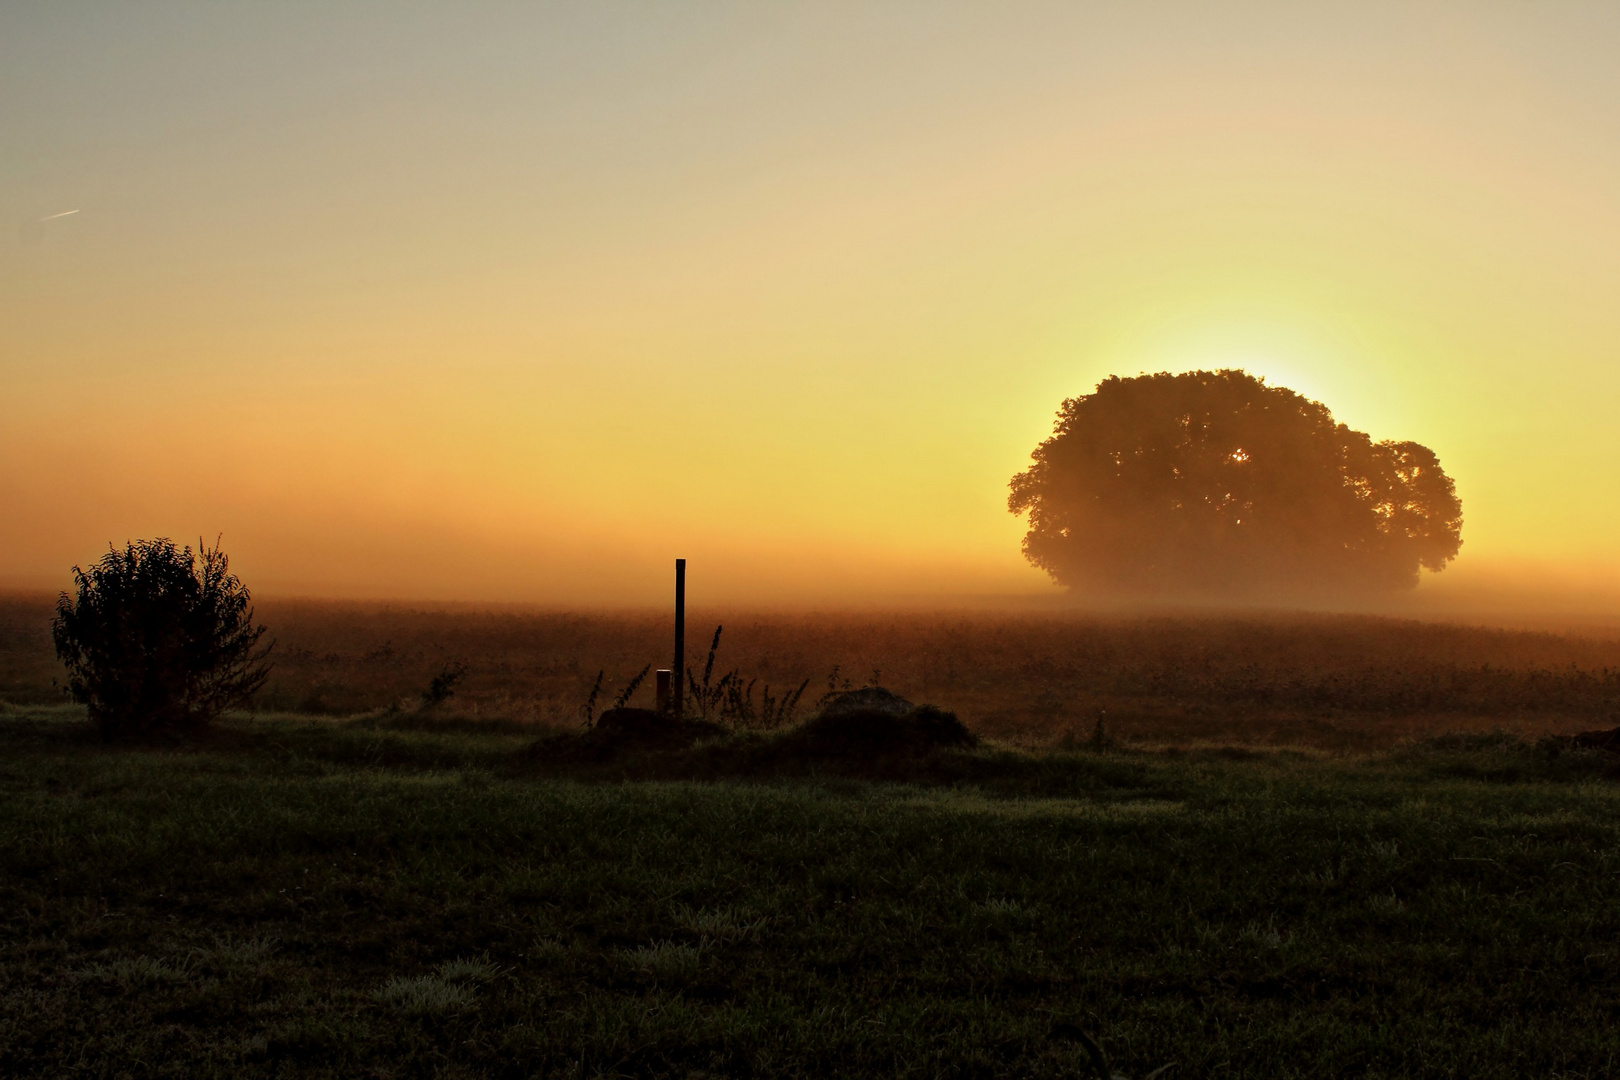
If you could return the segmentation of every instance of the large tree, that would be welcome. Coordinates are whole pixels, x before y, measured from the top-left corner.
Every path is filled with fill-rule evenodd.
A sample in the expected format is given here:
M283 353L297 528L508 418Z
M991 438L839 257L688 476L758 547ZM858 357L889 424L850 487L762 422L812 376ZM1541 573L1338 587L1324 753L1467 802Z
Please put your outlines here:
M1414 442L1378 442L1335 421L1326 406L1236 369L1108 378L1090 395L1063 401L1053 435L1034 449L1032 466L1012 478L1009 510L1030 515L1023 546L1026 557L1061 584L1094 593L1127 596L1236 596L1337 595L1411 588L1423 570L1440 571L1460 548L1461 503L1433 451Z

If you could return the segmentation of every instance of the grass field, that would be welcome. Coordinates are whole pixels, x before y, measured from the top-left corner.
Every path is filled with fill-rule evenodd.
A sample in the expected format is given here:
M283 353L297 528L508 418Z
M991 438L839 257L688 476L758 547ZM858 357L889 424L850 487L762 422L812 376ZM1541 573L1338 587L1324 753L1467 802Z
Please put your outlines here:
M19 1076L1089 1076L1081 1031L1097 1038L1119 1072L1136 1077L1174 1061L1170 1076L1612 1077L1620 1071L1620 789L1602 752L1550 755L1512 736L1449 738L1364 754L1271 750L1013 752L993 747L936 754L912 783L874 783L833 762L789 776L734 776L708 782L639 779L671 768L633 754L569 775L522 724L395 717L237 719L199 744L120 749L100 744L72 708L35 706L0 711L0 1073Z

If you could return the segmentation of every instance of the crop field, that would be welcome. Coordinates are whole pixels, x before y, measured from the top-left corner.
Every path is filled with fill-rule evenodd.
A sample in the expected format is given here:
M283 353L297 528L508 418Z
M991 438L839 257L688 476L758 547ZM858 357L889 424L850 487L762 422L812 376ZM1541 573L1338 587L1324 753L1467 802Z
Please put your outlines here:
M1156 745L1235 744L1374 750L1407 738L1456 731L1506 730L1528 736L1620 725L1620 640L1371 618L1322 616L1127 619L996 615L764 615L697 611L688 618L687 663L700 677L715 625L724 625L714 674L736 669L742 679L778 696L810 681L802 702L808 707L834 684L860 686L875 681L913 700L949 708L980 733L1022 745L1044 746L1091 737L1100 717L1110 737ZM414 710L434 675L459 662L467 673L447 707L460 715L573 727L599 673L604 677L601 696L610 702L644 667L670 664L668 614L570 614L307 603L260 603L259 615L276 641L273 676L257 700L261 710L340 716L393 707ZM50 639L48 598L0 598L0 701L43 705L62 700ZM651 705L651 678L647 678L630 704Z
M727 616L715 668L790 689L811 678L799 719L830 685L874 683L957 712L984 740L977 746L815 744L807 727L694 726L694 737L668 745L583 727L581 708L602 673L594 716L667 647L664 618L263 604L279 663L256 708L195 739L108 745L54 687L46 602L22 598L0 607L0 1075L113 1077L1106 1076L1267 1077L1609 1077L1620 1073L1620 756L1550 737L1620 723L1620 642L1365 619L1094 620L996 616ZM435 706L422 691L460 663L467 678ZM692 633L687 650L700 678L708 636Z

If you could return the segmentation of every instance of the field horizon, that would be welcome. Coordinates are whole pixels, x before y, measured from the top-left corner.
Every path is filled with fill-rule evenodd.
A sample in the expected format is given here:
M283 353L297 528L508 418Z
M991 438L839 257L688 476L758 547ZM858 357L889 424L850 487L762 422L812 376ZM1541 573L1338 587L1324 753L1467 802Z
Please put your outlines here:
M778 696L806 686L800 717L827 690L873 685L955 712L976 732L1020 745L1044 746L1091 735L1100 722L1110 737L1154 745L1215 742L1367 750L1448 732L1501 730L1532 737L1620 725L1620 634L1601 627L1528 628L1323 612L1203 611L751 611L695 606L688 611L686 661L694 678L701 678L715 627L724 627L713 668ZM437 674L460 667L454 695L435 707L468 718L573 727L599 675L601 702L613 700L645 668L670 666L671 616L648 608L584 611L521 605L278 600L258 601L258 616L275 642L270 680L253 700L253 710L336 716L423 708L423 693ZM0 700L37 705L63 700L62 674L49 641L51 597L0 595ZM652 705L650 677L625 702Z

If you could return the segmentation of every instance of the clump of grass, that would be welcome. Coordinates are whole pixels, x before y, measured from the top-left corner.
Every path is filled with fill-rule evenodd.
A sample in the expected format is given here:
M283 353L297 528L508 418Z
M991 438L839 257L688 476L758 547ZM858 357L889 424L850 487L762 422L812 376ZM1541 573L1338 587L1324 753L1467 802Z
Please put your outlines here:
M220 936L211 948L196 950L199 959L226 969L236 970L257 968L269 958L277 947L274 939L263 937L235 938L229 935Z
M497 975L499 970L490 960L488 954L484 953L478 956L456 958L442 963L437 967L436 972L441 979L450 980L463 980L486 981Z
M809 684L810 679L805 679L793 692L784 695L779 699L773 699L768 683L763 691L760 718L760 726L767 730L775 730L785 726L790 722L797 709L798 704Z
M1117 742L1106 728L1106 710L1099 710L1090 735L1082 741L1073 725L1067 728L1062 736L1055 744L1056 749L1068 752L1083 750L1100 753L1116 748Z
M570 955L571 949L568 942L557 936L549 936L540 939L535 943L532 954L534 959L544 962L553 962L563 960Z
M651 669L651 665L647 664L627 684L616 698L614 704L614 708L622 708L626 707L641 683Z
M189 977L189 965L185 963L171 963L145 956L122 958L103 964L94 964L82 970L79 974L84 979L110 982L126 988L142 985L180 982Z
M685 672L688 688L688 698L702 719L715 718L733 728L772 731L788 726L796 713L799 702L809 683L808 678L795 690L773 695L769 683L763 686L758 707L754 701L754 691L759 682L757 678L744 681L739 669L734 669L713 682L715 663L724 625L717 625L705 662L701 683L689 667Z
M587 729L593 726L595 719L596 702L601 691L605 675L605 670L599 670L592 687L580 711L582 718L582 726Z
M700 716L707 719L711 712L717 712L724 695L723 687L730 675L723 677L721 687L711 687L711 680L723 628L723 624L716 627L704 666L702 680L700 684L689 667L684 674L688 684L688 700L698 711Z
M455 694L457 686L464 680L468 670L467 664L459 659L445 665L433 675L427 687L420 695L423 708L431 709L437 708Z
M415 977L393 976L373 994L379 1001L409 1015L445 1014L459 1012L471 1007L474 1002L473 991L459 982L440 975L426 975Z
M1051 1039L1078 1042L1085 1052L1093 1076L1100 1080L1132 1080L1126 1075L1115 1071L1110 1065L1107 1056L1097 1041L1078 1025L1065 1021L1054 1025L1051 1032ZM1142 1080L1156 1080L1174 1067L1175 1063L1171 1061L1143 1075Z
M768 922L765 918L755 916L750 912L729 908L702 909L679 904L672 912L675 922L684 929L705 939L720 942L735 942L756 939Z
M1376 894L1368 898L1367 905L1368 909L1380 918L1387 919L1399 918L1405 914L1406 908L1405 903L1392 893Z
M665 940L660 940L625 952L624 957L629 966L657 979L670 980L688 979L697 973L707 941L696 945Z
M1266 922L1252 921L1244 927L1239 936L1241 940L1259 948L1274 950L1282 948L1288 937L1276 927L1274 920L1268 920Z
M432 974L413 977L393 976L373 993L376 999L408 1015L454 1014L470 1008L475 1004L474 992L468 983L486 981L496 976L500 971L490 960L487 953L459 957L440 963Z
M993 898L984 902L981 906L986 913L999 917L1019 917L1029 914L1029 908L1019 901L1005 898Z

